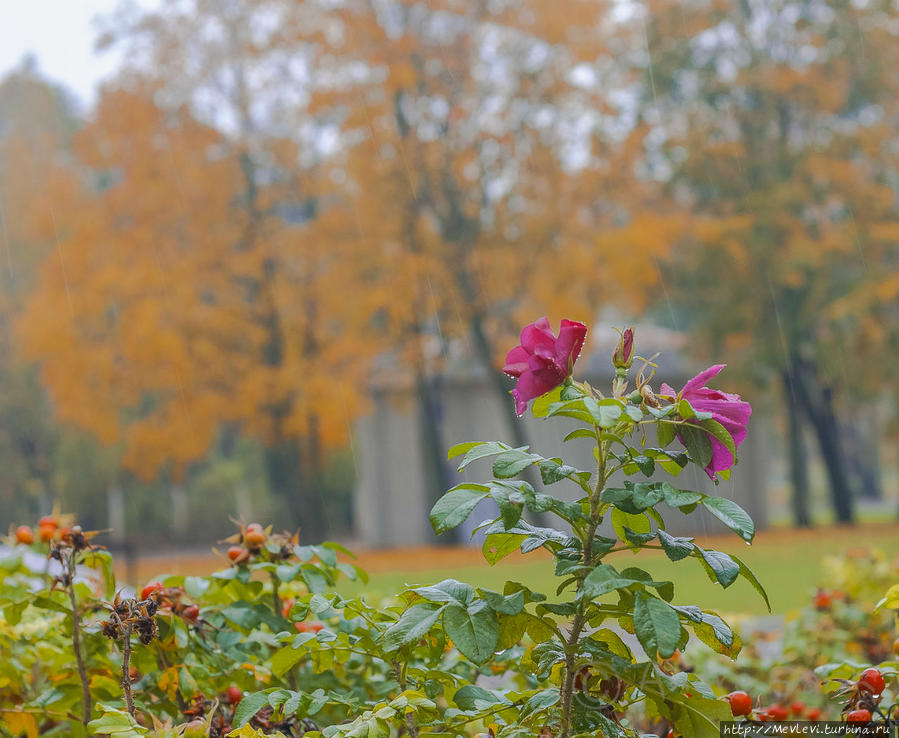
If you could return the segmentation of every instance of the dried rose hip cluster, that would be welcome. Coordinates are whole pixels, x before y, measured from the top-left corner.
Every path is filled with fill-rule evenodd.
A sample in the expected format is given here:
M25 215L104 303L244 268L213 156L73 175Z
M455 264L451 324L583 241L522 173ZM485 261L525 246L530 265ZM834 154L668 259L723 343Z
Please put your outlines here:
M231 544L226 553L230 562L235 565L239 565L254 561L282 561L291 558L294 553L294 547L298 542L299 538L298 534L290 534L286 532L279 534L272 533L272 525L265 528L257 523L251 523L247 525L240 524L238 533L225 539L223 542Z
M141 600L151 600L158 605L158 611L163 614L172 613L181 617L189 624L197 624L199 620L199 607L195 604L185 600L186 593L183 587L165 587L161 582L154 580L145 585L140 594Z
M111 613L109 618L101 623L101 632L107 637L113 640L122 640L132 633L136 633L143 644L147 645L158 637L158 628L155 618L158 608L158 603L152 598L138 600L130 598L122 599L117 595L110 609Z

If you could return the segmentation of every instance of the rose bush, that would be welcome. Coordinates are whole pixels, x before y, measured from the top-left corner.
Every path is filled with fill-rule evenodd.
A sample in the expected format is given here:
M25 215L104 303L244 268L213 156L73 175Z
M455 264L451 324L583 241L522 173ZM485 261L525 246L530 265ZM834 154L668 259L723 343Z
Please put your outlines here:
M613 357L615 376L608 395L570 376L587 334L583 323L563 321L557 338L543 318L522 331L521 345L509 352L505 370L518 378L514 402L521 413L531 400L537 418L566 418L566 443L590 443L596 468L582 471L560 459L491 440L460 443L449 450L461 469L489 463L490 479L456 485L432 507L431 523L438 534L460 526L483 500L493 500L496 514L481 523L484 557L491 566L512 552L548 551L559 582L554 592L539 592L512 580L496 591L452 579L406 589L383 605L341 595L341 579L365 577L340 545L305 546L296 536L256 524L240 525L222 556L223 569L207 577L160 576L133 594L116 588L110 559L70 517L41 521L40 535L10 534L15 555L0 563L0 731L1 735L240 736L280 735L331 738L488 734L496 738L539 735L635 736L644 733L717 737L719 721L746 714L745 697L726 693L741 685L717 676L705 681L687 662L702 662L702 645L731 660L740 653L741 640L722 618L698 604L677 602L676 582L659 580L620 556L656 548L672 561L700 566L723 588L743 577L768 601L761 584L739 558L665 531L665 509L706 509L747 543L755 531L750 517L731 500L681 488L655 476L663 471L674 479L691 462L715 477L735 464L751 409L740 398L703 386L721 367L704 371L677 394L664 384L656 395L645 372L650 363L635 356L633 329L625 330ZM36 573L23 563L26 550L49 553L52 567ZM77 575L87 564L103 574L93 585ZM539 489L520 476L533 467L543 483ZM644 431L654 426L658 443L647 448ZM856 695L848 703L857 711L872 707ZM627 370L637 362L643 363L633 387Z
M798 612L790 614L781 630L741 627L740 634L745 645L738 664L707 649L697 648L689 659L689 666L723 688L744 691L752 696L754 716L766 715L771 708L788 707L791 719L837 720L854 708L853 693L840 694L844 686L853 686L866 670L875 664L890 686L873 710L874 717L898 716L894 704L899 697L895 680L899 655L896 615L899 608L899 568L899 560L891 561L883 552L859 549L842 556L829 557L825 562L825 586L810 591L808 604Z

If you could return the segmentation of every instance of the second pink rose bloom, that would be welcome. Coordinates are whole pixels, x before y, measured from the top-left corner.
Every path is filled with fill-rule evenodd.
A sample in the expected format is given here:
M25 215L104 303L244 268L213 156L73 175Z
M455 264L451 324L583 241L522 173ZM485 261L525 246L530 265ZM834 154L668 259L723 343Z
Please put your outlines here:
M747 436L747 425L752 412L751 405L736 394L727 393L705 386L706 382L717 375L727 365L719 364L710 367L688 381L679 394L667 384L661 384L661 394L687 400L695 411L711 413L713 419L722 425L732 437L735 446L739 446ZM712 459L704 469L712 480L716 479L716 472L731 468L736 461L725 445L709 433L712 450Z

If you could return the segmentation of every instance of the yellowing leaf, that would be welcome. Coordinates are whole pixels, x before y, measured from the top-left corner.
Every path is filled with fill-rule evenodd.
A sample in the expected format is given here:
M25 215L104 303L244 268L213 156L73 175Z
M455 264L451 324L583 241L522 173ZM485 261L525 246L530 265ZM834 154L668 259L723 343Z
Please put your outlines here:
M13 735L19 735L23 733L29 738L37 738L38 734L36 720L32 714L8 710L0 710L0 724Z

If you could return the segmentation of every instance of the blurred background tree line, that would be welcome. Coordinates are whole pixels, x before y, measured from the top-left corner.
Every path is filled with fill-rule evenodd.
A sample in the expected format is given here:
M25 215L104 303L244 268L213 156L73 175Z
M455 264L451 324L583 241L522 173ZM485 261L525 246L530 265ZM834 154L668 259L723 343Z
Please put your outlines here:
M884 428L897 438L897 332L899 320L899 11L893 0L645 0L638 2L511 0L168 0L151 12L129 4L105 20L97 46L124 48L122 67L86 112L27 64L0 82L0 342L0 525L32 518L58 500L91 527L114 525L146 541L215 539L233 514L295 522L311 540L350 530L354 422L367 408L367 385L373 374L409 385L427 421L447 362L461 350L483 365L498 367L519 326L543 314L589 321L606 305L689 334L690 352L730 363L747 395L768 398L788 462L793 523L812 523L810 464L820 458L835 519L852 522L859 495L883 495L883 451L874 440ZM432 431L424 447L438 469L447 440ZM509 438L522 439L509 400ZM499 372L492 372L498 393L509 389Z

